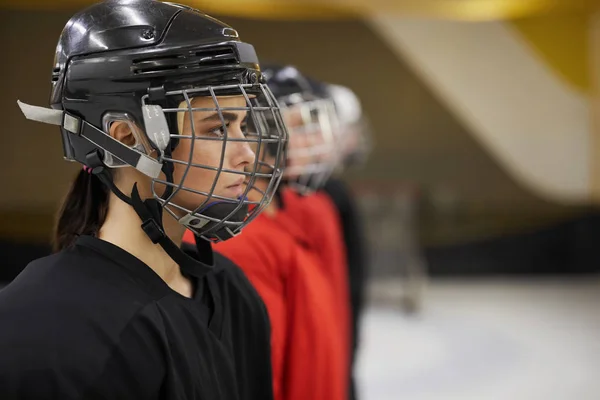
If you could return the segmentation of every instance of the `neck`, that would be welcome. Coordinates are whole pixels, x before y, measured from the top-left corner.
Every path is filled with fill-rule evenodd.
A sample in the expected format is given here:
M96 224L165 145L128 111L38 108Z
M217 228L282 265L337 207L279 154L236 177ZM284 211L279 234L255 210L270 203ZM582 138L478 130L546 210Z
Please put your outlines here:
M147 265L158 275L174 290L189 298L191 294L191 287L189 281L183 276L179 267L163 249L160 245L154 244L141 228L141 220L133 208L119 199L111 193L109 203L109 209L106 219L99 232L98 237L125 250L139 259ZM163 214L163 225L165 232L176 245L180 246L185 228L167 213Z

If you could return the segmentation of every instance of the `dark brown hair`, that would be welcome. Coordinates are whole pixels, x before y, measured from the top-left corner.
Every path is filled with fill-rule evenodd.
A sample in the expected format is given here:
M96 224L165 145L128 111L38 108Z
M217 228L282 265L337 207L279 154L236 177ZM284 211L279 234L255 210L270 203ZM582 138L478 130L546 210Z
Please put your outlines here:
M59 251L71 247L79 235L96 235L104 222L108 211L109 197L109 189L102 183L98 177L90 174L84 170L81 170L72 184L63 202L57 217L53 239L53 245L54 251Z

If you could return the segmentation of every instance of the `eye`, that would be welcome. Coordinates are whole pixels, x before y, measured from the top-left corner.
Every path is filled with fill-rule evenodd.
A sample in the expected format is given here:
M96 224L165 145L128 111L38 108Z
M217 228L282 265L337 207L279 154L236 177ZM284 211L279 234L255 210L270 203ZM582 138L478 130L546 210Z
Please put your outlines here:
M214 135L218 137L224 137L225 133L225 129L229 127L229 123L228 123L224 126L221 124L214 128L209 130L208 133Z

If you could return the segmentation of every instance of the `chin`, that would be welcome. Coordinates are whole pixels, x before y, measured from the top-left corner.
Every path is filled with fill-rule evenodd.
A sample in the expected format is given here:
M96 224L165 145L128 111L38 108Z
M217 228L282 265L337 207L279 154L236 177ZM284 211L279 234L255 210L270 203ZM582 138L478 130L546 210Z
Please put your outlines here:
M240 187L232 188L227 188L226 191L227 195L226 193L220 196L227 197L234 199L238 199L241 195L242 196L245 190L245 187L241 186Z

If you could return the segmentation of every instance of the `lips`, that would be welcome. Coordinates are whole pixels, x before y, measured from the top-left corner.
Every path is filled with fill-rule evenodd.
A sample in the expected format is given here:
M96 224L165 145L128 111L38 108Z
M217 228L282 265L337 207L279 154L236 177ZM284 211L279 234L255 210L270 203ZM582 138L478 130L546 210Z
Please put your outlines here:
M242 177L241 177L234 183L226 187L229 189L230 188L235 188L240 187L242 186L244 182L244 178Z
M234 197L236 197L242 194L244 189L243 187L244 183L244 179L243 177L237 180L232 184L227 186L226 189L235 192Z

